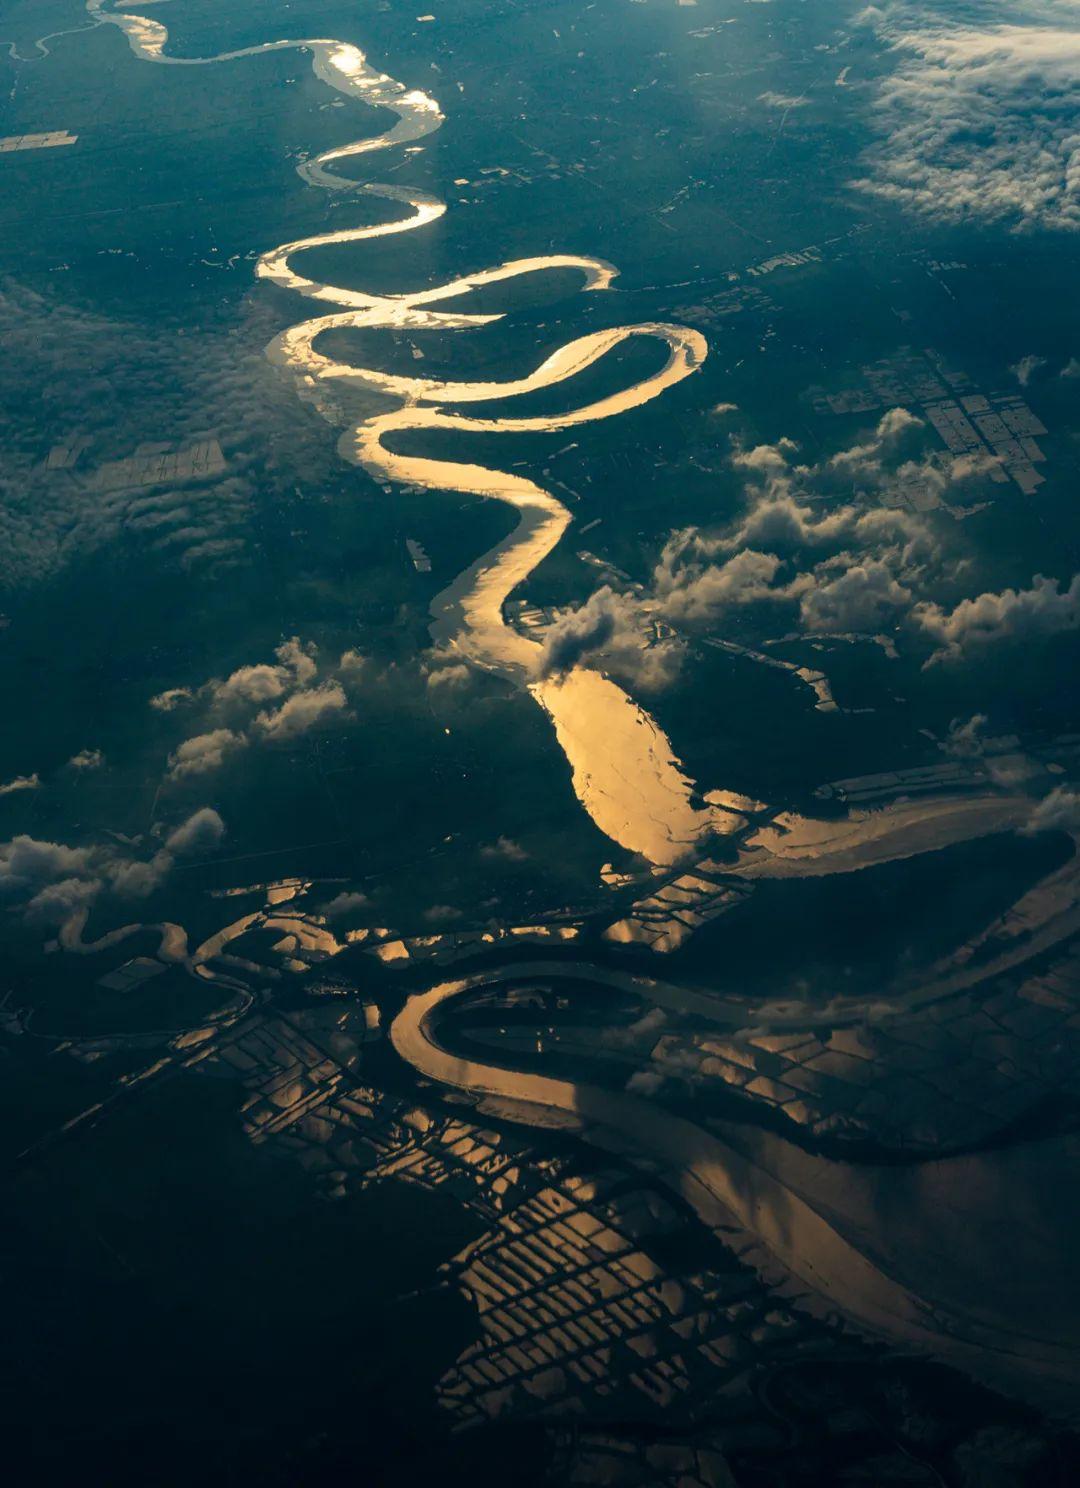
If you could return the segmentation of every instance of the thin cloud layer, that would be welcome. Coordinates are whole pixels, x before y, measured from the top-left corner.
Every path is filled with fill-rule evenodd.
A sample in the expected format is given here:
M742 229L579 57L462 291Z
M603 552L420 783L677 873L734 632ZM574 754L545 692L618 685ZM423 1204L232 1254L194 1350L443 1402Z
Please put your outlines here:
M1018 5L995 6L965 24L937 10L894 6L868 9L863 17L896 51L898 69L882 87L875 112L882 140L870 154L871 173L855 185L941 221L990 220L1018 228L1075 229L1080 226L1080 20L1074 0L1029 0Z
M336 469L324 428L297 401L289 384L268 364L262 351L276 329L268 305L250 305L188 337L173 325L122 320L87 311L9 279L0 281L0 332L6 351L0 366L0 414L6 431L0 454L0 586L14 589L43 580L104 546L197 576L214 575L250 561L251 508L257 492L291 491L299 478ZM119 464L143 445L182 448L214 437L221 441L228 469L208 468L185 479L124 486ZM81 452L72 466L46 464L49 447L73 442ZM39 404L25 395L30 386L50 389L46 424Z

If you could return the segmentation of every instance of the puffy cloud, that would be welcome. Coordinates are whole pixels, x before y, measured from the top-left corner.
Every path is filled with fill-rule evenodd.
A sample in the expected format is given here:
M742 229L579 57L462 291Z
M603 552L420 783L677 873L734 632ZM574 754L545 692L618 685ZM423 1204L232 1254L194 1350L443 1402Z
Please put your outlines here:
M517 842L505 836L499 836L495 843L484 845L480 850L480 857L489 860L501 860L511 862L522 862L527 860L529 855Z
M185 687L178 687L166 690L150 698L150 706L157 711L169 713L192 701L194 697L192 690Z
M185 740L170 754L168 762L168 778L177 781L211 772L221 766L226 757L245 745L248 741L245 735L227 728L220 728Z
M466 686L472 679L472 672L465 663L451 661L444 664L434 664L428 672L426 686L432 690L452 690Z
M107 864L105 871L115 893L128 898L145 898L158 889L169 875L177 858L209 852L219 844L225 832L224 821L213 808L204 807L197 810L182 823L166 835L164 845L149 861L129 860Z
M331 677L319 683L318 647L293 636L274 648L275 661L245 664L223 678L213 678L196 688L174 688L150 700L157 711L170 712L181 705L202 706L204 731L182 741L168 757L166 778L175 782L205 774L220 767L226 759L248 745L292 740L336 717L349 718L346 696L341 681ZM357 651L345 651L337 665L346 681L362 675L367 663ZM278 703L277 707L258 709L263 703Z
M537 666L537 676L544 678L563 674L591 656L598 665L645 691L657 690L669 684L678 673L685 647L675 638L656 636L654 624L637 595L616 593L608 586L601 587L580 608L563 610L544 636L542 653Z
M339 682L326 682L317 687L304 689L294 693L276 710L262 712L256 717L254 726L264 738L272 742L288 741L344 715L347 709L347 698Z
M1054 830L1075 833L1080 830L1080 793L1070 787L1060 786L1053 790L1035 806L1028 822L1022 830L1027 835L1034 835L1040 832Z
M313 643L303 643L295 636L284 642L275 649L275 654L282 665L291 672L297 685L306 685L317 675L318 665L316 660L317 650Z
M665 1077L658 1071L651 1069L634 1071L626 1083L625 1089L628 1093L646 1097L651 1097L659 1093L665 1082Z
M11 781L0 784L0 796L39 789L41 785L39 776L36 772L30 775L14 777Z
M949 468L949 478L955 484L962 486L965 481L982 479L992 470L1001 464L1001 457L986 450L978 450L958 456L951 461Z
M734 523L706 534L693 527L672 533L655 568L651 588L633 601L639 611L679 627L708 626L735 609L766 605L796 606L804 629L817 634L873 633L892 627L915 610L924 629L943 622L934 605L921 602L930 584L945 572L946 559L940 527L900 506L894 497L920 485L940 495L958 481L986 474L986 466L953 469L953 462L935 455L919 461L901 458L903 442L926 427L921 419L901 407L889 409L859 442L813 465L797 464L798 448L789 438L747 449L736 443L730 462L746 479L746 510ZM564 638L577 644L606 645L619 616L597 599ZM871 494L886 504L871 504Z
M435 904L424 910L422 918L429 924L447 924L462 919L462 911L457 907L445 904Z
M890 561L905 569L917 564L940 559L940 549L935 537L925 523L904 511L895 509L875 509L859 515L852 525L852 539L861 547L882 552L884 544Z
M292 637L274 649L279 664L255 664L240 667L223 680L209 682L204 690L214 704L227 707L234 704L258 704L277 699L294 688L304 686L315 678L318 668L315 645L301 643L298 637Z
M261 703L278 698L293 681L292 675L286 668L263 663L243 666L234 671L228 678L210 685L211 696L216 703L227 706L233 703Z
M791 457L798 453L798 443L784 436L774 445L762 444L746 450L736 445L731 457L732 464L737 468L763 476L786 474L791 464Z
M747 449L736 442L730 462L747 480L747 509L729 528L707 533L693 527L671 533L646 589L619 593L605 586L578 609L561 614L546 635L540 675L558 674L588 657L639 688L662 687L677 673L685 655L685 644L665 627L707 627L731 612L753 606L796 605L807 628L820 633L877 630L911 607L923 569L940 561L940 543L926 521L896 506L867 506L865 487L885 492L894 483L947 484L948 477L935 465L898 464L898 446L924 423L902 407L888 410L862 441L815 466L796 464L798 445L786 438ZM863 497L836 502L836 485L858 481Z
M539 675L545 677L570 670L586 655L603 647L611 640L620 622L621 596L617 596L607 585L592 594L586 604L576 609L563 611L545 635L542 660L538 668Z
M195 811L182 823L165 837L165 849L175 856L183 856L206 852L219 844L225 832L224 821L216 810L207 806Z
M845 540L851 530L855 515L852 509L846 507L835 513L818 516L807 505L801 505L793 495L784 493L762 500L753 507L727 542L729 548L746 547L785 553Z
M898 70L881 88L877 110L882 142L871 153L872 174L857 186L944 221L993 220L1014 226L1074 229L1080 225L1080 32L1074 0L1034 0L1021 8L992 6L984 12L993 22L957 25L948 17L896 7L868 18L897 52Z
M1009 369L1022 387L1028 387L1035 373L1047 365L1046 359L1036 355L1030 354L1023 357ZM1080 149L1080 136L1078 136L1077 143L1078 149Z
M135 899L148 897L163 884L174 864L173 856L164 850L159 850L149 861L133 860L114 863L107 870L108 880L115 893L124 898Z
M801 602L801 616L807 627L812 631L838 633L855 631L874 632L889 622L898 611L906 610L912 599L912 592L898 581L889 565L879 559L853 560L836 577L817 584L803 595Z
M848 504L820 513L790 494L771 494L760 499L750 510L729 537L714 542L714 548L750 548L788 555L807 549L839 549L850 542L866 547L884 543L901 543L905 550L905 561L912 561L916 555L928 555L937 547L923 522L900 509L886 508L867 510Z
M105 763L105 757L101 749L83 749L69 759L67 763L69 768L79 772L93 771L102 768Z
M886 483L888 461L895 458L896 448L906 440L907 436L925 428L924 421L903 407L895 406L882 415L871 436L862 442L835 454L821 468L823 472L847 474L851 479L876 485ZM816 473L812 467L799 473L811 477Z
M690 530L675 535L666 546L656 573L656 588L662 614L671 621L695 624L708 623L727 610L766 601L778 601L796 599L800 590L799 580L792 585L774 584L783 563L775 554L746 549L718 564L701 562L697 554L707 554L712 546Z
M935 603L924 603L914 609L914 620L937 646L926 665L958 660L988 645L1005 640L1018 641L1033 640L1076 629L1080 624L1080 577L1078 573L1067 586L1059 588L1058 581L1037 574L1030 589L1007 588L999 593L985 592L975 598L963 600L950 611Z
M984 738L988 720L986 714L978 713L966 720L955 719L951 721L942 747L946 753L957 758L974 758L981 757L984 751Z
M369 659L356 649L348 649L341 654L338 665L339 673L348 682L356 682L366 675L370 668Z
M887 411L880 419L876 431L879 441L897 441L910 432L925 427L924 420L903 407L897 406Z
M341 892L333 899L323 906L321 912L324 917L331 920L350 914L368 907L369 903L368 896L361 892L355 891Z
M769 501L793 500L803 508L813 498L833 500L845 490L865 500L866 495L901 490L906 494L917 484L929 485L940 494L948 483L941 455L931 455L919 462L900 458L914 435L926 428L924 421L903 407L893 407L880 416L877 425L853 445L814 465L797 462L798 446L786 437L775 442L746 449L736 440L730 459L733 468L746 476L752 506ZM831 541L829 517L834 517L841 527L856 511L845 509L816 519L820 541Z
M0 898L7 901L27 898L48 884L72 877L82 877L89 873L93 850L89 848L72 848L62 844L37 840L21 834L7 843L0 843Z
M44 885L22 906L24 917L31 923L39 923L52 926L60 925L76 914L89 908L101 889L101 884L97 881L72 877Z
M162 885L179 857L211 850L220 840L225 828L220 816L210 808L201 808L168 834L162 847L148 860L135 858L112 843L75 847L20 835L0 845L0 900L30 923L62 925L72 917L85 913L100 896L107 894L126 899L146 897Z
M1068 380L1080 379L1080 360L1076 357L1071 357L1059 374L1061 378Z

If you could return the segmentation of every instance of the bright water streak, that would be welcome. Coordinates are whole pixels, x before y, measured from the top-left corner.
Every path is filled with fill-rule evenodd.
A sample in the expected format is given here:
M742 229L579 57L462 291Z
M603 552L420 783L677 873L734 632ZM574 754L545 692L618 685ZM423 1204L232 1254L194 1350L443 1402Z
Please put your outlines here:
M541 676L542 647L504 624L504 601L556 547L572 519L564 505L533 481L481 465L402 454L386 448L387 435L435 428L480 433L555 431L638 408L695 371L707 355L707 343L697 331L655 321L588 334L555 351L529 376L508 382L453 382L397 375L338 362L314 349L317 338L334 327L460 331L490 323L501 316L447 313L427 308L486 285L555 269L578 270L585 290L607 289L617 271L600 259L574 255L550 255L513 261L413 293L376 295L320 283L294 270L291 259L309 249L420 229L443 214L446 204L413 188L351 181L329 168L336 162L414 142L440 128L444 118L435 100L371 67L357 46L331 39L281 40L205 58L176 58L165 53L168 30L154 19L105 9L103 0L87 0L90 15L122 29L134 54L145 61L178 66L211 65L287 48L310 52L315 75L344 96L392 111L397 120L387 132L328 150L297 167L304 180L321 189L374 196L405 206L408 215L384 223L304 238L270 250L258 260L257 276L312 299L344 308L285 330L266 349L271 360L293 372L302 395L333 422L346 421L340 452L375 476L435 491L455 491L501 501L519 512L515 530L468 568L432 602L433 639L475 665L505 675L528 690L549 716L570 764L575 792L598 827L614 841L658 864L674 863L709 830L724 830L725 814L693 803L693 788L662 729L637 703L601 672L582 667L560 678ZM643 337L665 342L669 356L660 371L575 411L545 417L480 419L445 411L445 405L516 397L570 379L627 340ZM395 412L349 422L337 394L353 384L374 388L401 400Z

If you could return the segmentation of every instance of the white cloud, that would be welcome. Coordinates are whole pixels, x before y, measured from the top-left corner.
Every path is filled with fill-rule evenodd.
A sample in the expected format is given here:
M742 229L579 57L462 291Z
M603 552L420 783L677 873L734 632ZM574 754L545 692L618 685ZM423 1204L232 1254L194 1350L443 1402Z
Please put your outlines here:
M174 861L172 855L160 849L149 861L131 860L114 863L106 870L109 883L114 892L121 897L132 899L145 898L161 887L172 868Z
M1080 228L1080 31L1075 0L1030 0L1019 5L989 7L983 24L958 24L939 12L896 7L868 19L897 52L898 70L881 88L876 112L882 139L871 155L872 174L856 185L943 221L991 220L1017 227Z
M650 616L636 595L615 593L609 586L602 586L579 608L562 610L544 636L542 652L536 671L540 678L562 675L587 659L642 691L655 691L668 685L679 672L685 648L677 638L659 638L650 632Z
M991 644L1005 640L1027 641L1077 629L1080 625L1080 577L1078 573L1066 587L1059 588L1058 581L1036 574L1029 589L1007 588L999 593L986 592L974 598L963 600L950 611L935 603L925 603L915 608L914 620L937 646L926 665L959 660Z
M293 681L292 674L286 668L263 663L244 666L236 670L225 680L210 684L210 693L214 702L226 706L235 703L262 703L279 697Z
M339 682L327 682L317 687L299 691L290 696L277 710L260 712L255 721L255 727L265 739L275 742L298 738L312 729L328 723L335 717L342 717L347 709L347 698Z
M468 685L472 679L472 673L469 667L461 662L450 662L434 666L428 671L426 685L430 690L456 689Z
M655 574L657 594L662 614L675 623L707 624L727 610L762 602L790 600L797 597L799 587L776 582L783 561L775 554L747 548L719 564L704 561L715 546L691 529L674 535L665 548Z
M1074 833L1080 830L1080 793L1069 787L1062 786L1056 788L1035 806L1028 822L1023 829L1025 835L1033 835L1041 831L1056 830Z
M220 767L225 759L255 740L272 741L297 737L336 713L344 715L346 700L341 684L332 680L313 686L319 670L316 645L293 636L275 647L276 662L245 664L223 678L213 678L196 689L173 688L151 700L152 707L169 713L182 704L201 702L206 724L212 725L224 714L229 720L181 742L168 757L167 778L175 781L207 773ZM357 652L345 652L340 663L347 674L359 675L362 659ZM278 702L277 708L264 708L251 718L260 704ZM245 713L250 721L245 727L234 726L238 717L243 721Z
M0 796L40 789L41 783L39 776L36 772L26 776L18 776L7 782L0 785Z
M731 456L731 463L737 468L741 468L759 475L786 474L791 464L791 457L798 453L798 445L791 439L783 437L774 445L762 444L746 450L736 445Z
M148 861L129 860L107 865L106 873L115 892L130 899L146 897L160 887L171 871L177 858L209 852L219 844L225 832L224 822L216 811L207 806L197 810L165 836L164 846Z
M20 835L0 845L0 901L21 914L30 923L61 925L76 915L83 915L103 893L129 899L145 897L164 884L178 857L209 851L220 842L225 826L217 812L204 806L167 834L164 844L149 860L134 858L111 843L75 847Z
M369 897L360 891L341 892L333 899L323 906L321 912L324 917L331 920L369 907Z
M1016 364L1012 365L1009 369L1022 387L1028 387L1035 373L1047 365L1045 358L1032 354L1028 354L1020 359ZM1078 139L1078 149L1080 149L1080 139Z
M517 842L505 836L500 836L495 843L484 845L480 850L480 856L485 859L518 862L527 861L529 854Z
M801 598L801 616L808 629L819 632L875 632L890 622L898 612L906 611L912 601L912 592L897 580L891 567L880 559L856 559L843 555L850 560L835 576L819 583Z
M64 301L64 277L56 274L40 292L7 277L0 291L0 334L8 353L0 372L0 407L6 435L0 457L0 572L5 583L26 584L121 542L156 572L181 567L209 578L241 562L252 535L251 509L256 498L288 499L300 478L328 478L335 467L332 446L315 430L288 381L277 376L260 351L274 330L266 306L246 306L241 313L242 326L207 325L198 337L177 337L174 328L129 315L112 319ZM152 487L124 485L113 462L131 457L141 441L161 440L163 429L175 448L187 448L222 431L228 472L213 468ZM59 443L77 435L85 447L74 469L47 468L42 458L40 417L25 394L29 386L51 389L49 425Z
M788 95L773 91L766 91L758 96L758 101L773 109L789 110L806 105L809 101L805 95Z
M909 432L924 427L924 420L902 407L898 406L890 409L879 420L876 431L878 439L882 441L897 440Z
M859 442L813 465L799 464L799 445L787 438L747 448L735 440L730 462L746 481L746 513L728 527L708 533L692 527L672 532L654 569L651 585L618 592L605 585L579 608L562 612L545 636L539 675L556 675L587 659L640 690L661 689L677 675L686 655L686 642L670 630L707 628L735 611L762 606L788 606L811 631L822 633L878 631L910 608L926 573L941 565L940 542L926 520L899 507L871 505L900 487L946 490L951 475L941 463L903 459L904 444L925 429L924 421L900 406L887 410Z
M165 837L165 849L177 857L206 852L219 843L225 832L224 822L218 812L212 808L204 807L195 811L182 823Z
M168 689L150 699L150 706L159 712L171 712L193 700L194 695L191 689L183 687Z
M221 728L184 740L168 758L168 777L175 781L208 773L220 767L226 758L248 742L245 735L227 728Z
M348 649L341 654L338 665L338 669L343 677L350 682L358 681L369 671L370 662L362 653L355 649Z
M49 883L72 877L82 877L89 872L93 851L89 848L73 848L62 844L37 840L21 834L7 843L0 843L0 899L10 900L24 898Z
M648 1097L658 1094L665 1082L665 1078L659 1071L649 1069L634 1072L629 1078L625 1087L627 1093Z
M984 738L989 718L984 714L978 713L966 720L952 719L943 746L945 753L957 758L973 758L982 757L984 750Z
M446 904L435 904L424 910L422 917L426 923L434 925L446 924L462 919L462 911L457 907Z
M276 648L275 653L282 665L292 672L297 684L306 686L317 674L318 667L316 659L317 649L313 643L302 643L295 635Z
M105 757L101 749L83 749L69 759L68 768L81 772L97 770L103 767L105 763Z
M316 647L312 644L303 645L297 637L292 637L274 649L279 664L259 663L240 667L224 680L208 682L205 690L214 704L227 707L236 704L260 704L279 698L293 689L308 684L317 674Z

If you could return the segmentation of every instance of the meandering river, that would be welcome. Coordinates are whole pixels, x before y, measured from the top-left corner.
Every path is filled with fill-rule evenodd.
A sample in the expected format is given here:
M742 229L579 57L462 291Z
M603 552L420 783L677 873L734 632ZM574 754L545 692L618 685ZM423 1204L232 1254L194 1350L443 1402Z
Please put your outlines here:
M527 690L548 715L571 768L574 792L599 828L614 841L660 865L675 862L725 816L698 801L665 733L643 708L601 672L582 666L562 675L543 675L541 645L504 624L503 604L559 543L573 518L562 502L532 479L475 463L403 453L393 446L401 435L438 429L480 434L554 432L628 412L654 399L700 367L709 349L703 336L690 328L656 322L626 325L582 336L552 353L529 375L517 379L461 382L403 375L337 361L315 345L324 333L337 327L455 332L478 328L502 317L432 308L485 286L554 270L577 270L585 292L608 289L617 271L599 258L555 254L514 260L411 292L379 295L316 281L295 265L308 250L422 229L445 213L445 203L415 188L351 180L334 168L355 157L407 147L438 130L445 119L436 99L377 70L354 44L332 39L278 40L210 57L177 57L167 53L168 31L158 20L105 7L105 0L87 0L91 17L120 27L138 59L173 66L212 66L287 48L308 53L316 76L346 98L391 112L395 121L385 132L324 151L296 167L307 184L326 191L380 198L405 210L391 221L298 239L264 252L257 264L258 277L337 309L286 329L267 348L268 357L296 377L298 391L334 423L345 423L340 452L381 481L496 500L515 509L518 520L512 532L465 570L432 601L432 634L436 644L478 667L499 673ZM464 404L498 403L570 380L625 342L643 337L663 344L668 356L658 372L562 414L528 417L478 417L458 411ZM397 399L397 408L353 422L343 410L349 385L369 388Z

